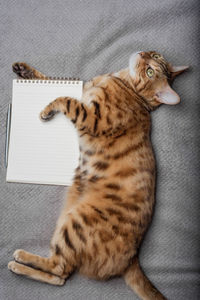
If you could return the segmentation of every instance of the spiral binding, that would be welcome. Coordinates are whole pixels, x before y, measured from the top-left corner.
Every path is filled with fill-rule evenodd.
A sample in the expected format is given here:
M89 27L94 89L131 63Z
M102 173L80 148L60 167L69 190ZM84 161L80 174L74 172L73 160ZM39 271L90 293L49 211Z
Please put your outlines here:
M55 84L53 83L66 84L79 84L80 80L80 78L73 77L53 77L49 76L44 79L17 79L16 82L19 83L50 83Z

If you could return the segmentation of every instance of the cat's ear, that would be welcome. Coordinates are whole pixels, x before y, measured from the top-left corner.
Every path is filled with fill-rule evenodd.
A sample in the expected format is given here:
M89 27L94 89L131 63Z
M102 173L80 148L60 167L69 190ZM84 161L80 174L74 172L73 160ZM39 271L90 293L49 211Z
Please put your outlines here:
M173 80L175 77L183 72L189 68L189 66L170 66L171 76Z
M170 105L174 105L179 103L180 102L180 98L178 94L170 87L168 83L166 83L166 84L157 90L155 96L156 101L159 101L157 102L162 103Z

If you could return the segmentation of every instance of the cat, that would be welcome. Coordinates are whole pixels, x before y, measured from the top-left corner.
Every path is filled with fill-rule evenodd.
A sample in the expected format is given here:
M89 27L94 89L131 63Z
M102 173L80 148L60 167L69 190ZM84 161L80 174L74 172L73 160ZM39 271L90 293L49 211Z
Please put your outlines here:
M127 283L141 299L147 300L160 299L166 299L152 284L144 274L140 266L138 257L140 245L151 220L154 204L155 174L155 162L150 139L150 112L155 109L162 103L174 105L180 102L180 98L170 85L174 78L188 68L187 66L174 67L166 61L162 55L154 51L145 52L139 51L131 55L129 62L129 67L118 72L95 77L84 84L83 93L81 102L69 97L59 97L44 108L40 115L41 121L49 121L57 112L62 112L72 121L78 132L80 148L79 166L76 168L72 186L68 188L67 200L61 213L50 245L51 253L49 258L41 257L19 249L14 252L14 261L9 262L8 267L13 272L54 285L63 285L72 272L76 270L90 278L103 279L118 275L122 275ZM25 63L14 63L13 70L19 77L27 79L50 79Z

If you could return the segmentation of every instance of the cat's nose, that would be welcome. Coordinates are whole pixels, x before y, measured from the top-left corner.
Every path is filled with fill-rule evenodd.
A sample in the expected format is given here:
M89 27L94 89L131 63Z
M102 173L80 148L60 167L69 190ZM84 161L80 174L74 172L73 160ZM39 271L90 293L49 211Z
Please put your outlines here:
M145 56L145 52L141 52L139 53L142 58Z

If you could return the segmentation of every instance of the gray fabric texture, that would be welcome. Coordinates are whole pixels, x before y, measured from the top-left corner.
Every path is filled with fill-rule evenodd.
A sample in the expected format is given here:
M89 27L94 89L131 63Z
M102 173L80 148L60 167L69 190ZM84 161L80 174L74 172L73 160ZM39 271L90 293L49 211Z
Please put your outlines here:
M0 0L0 66L1 70L0 129L0 165L0 286L0 300L65 299L71 300L120 299L138 299L136 295L126 286L122 278L115 278L103 283L74 274L63 287L55 287L18 276L8 271L7 266L15 249L20 248L41 255L48 255L49 243L54 227L65 197L66 188L59 186L45 186L39 185L6 183L6 170L4 166L4 147L6 128L6 116L8 104L11 100L12 79L16 77L11 72L11 64L16 61L25 61L46 74L54 76L72 76L87 80L96 75L119 70L127 66L130 53L139 50L158 50L170 61L175 64L190 65L192 69L174 81L174 89L181 95L182 102L176 106L162 106L152 114L152 141L157 161L157 174L156 207L153 221L141 249L140 258L143 268L150 279L163 293L169 299L179 300L200 299L198 270L199 266L199 165L198 154L199 132L198 126L199 114L199 85L198 64L199 60L198 27L199 1L169 0L164 1L156 0L149 1L131 0L103 0L69 1L57 0L53 1L25 0Z

